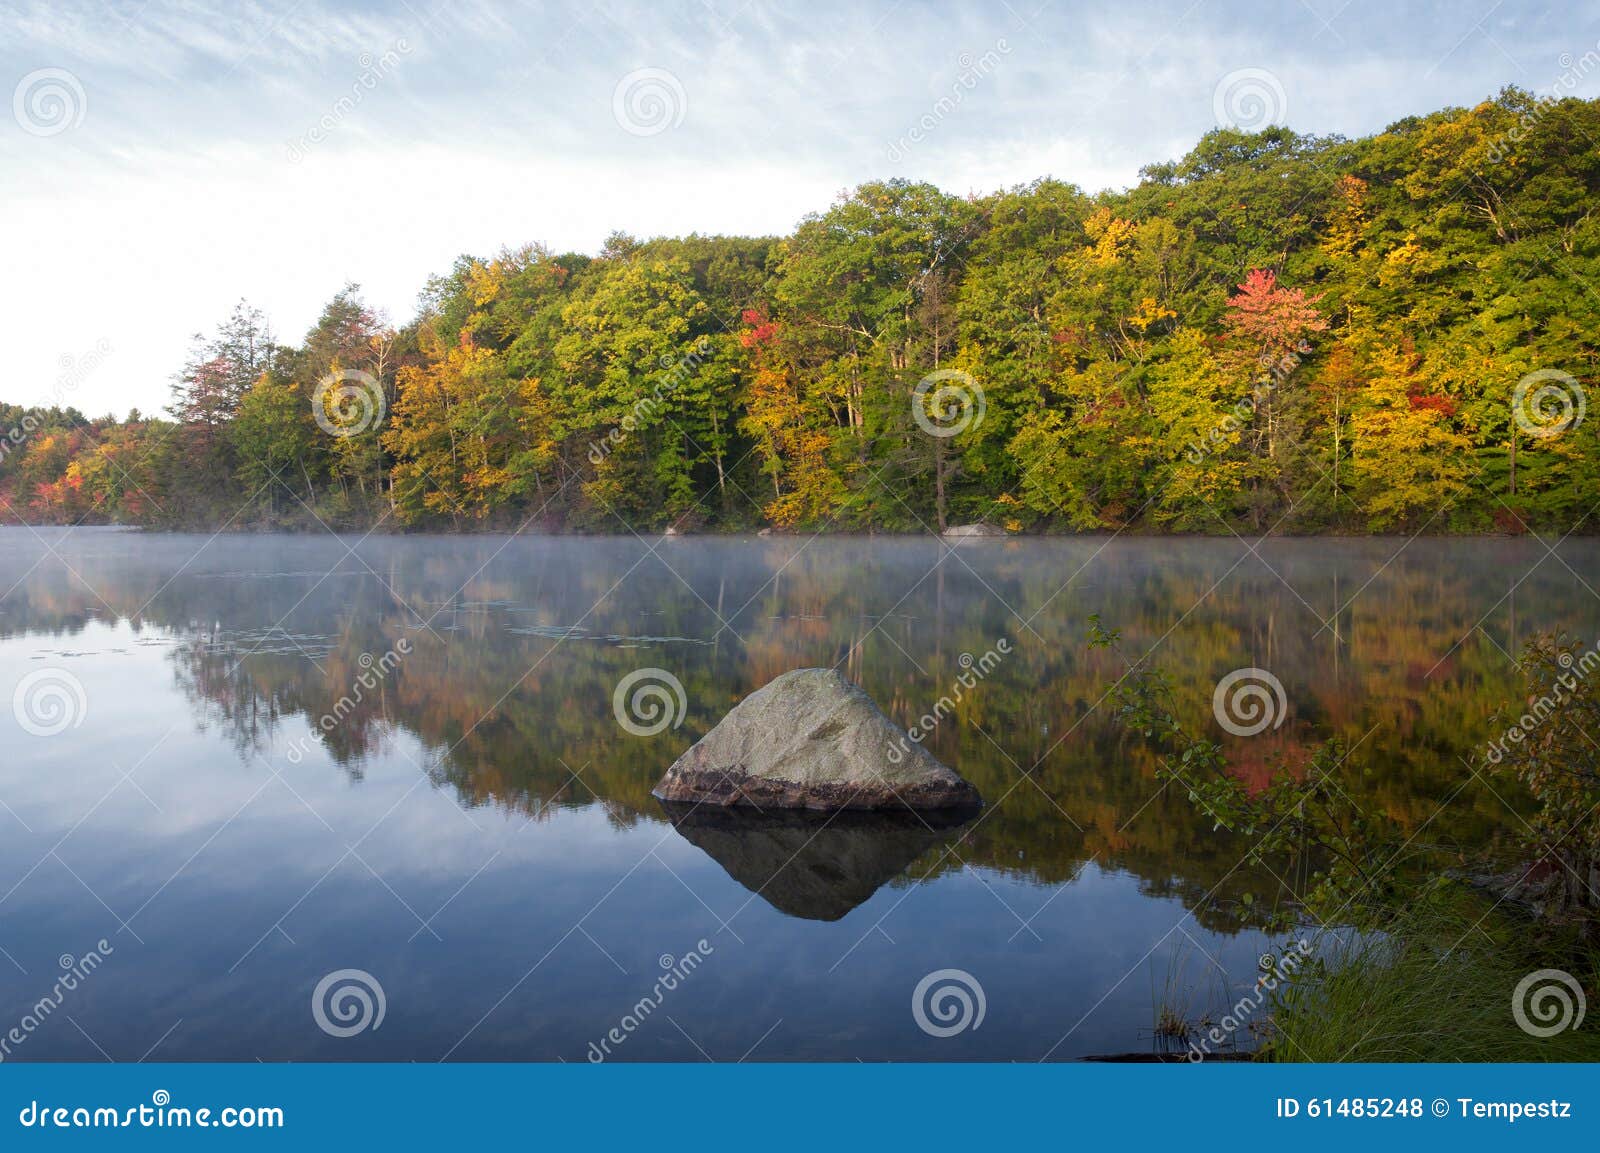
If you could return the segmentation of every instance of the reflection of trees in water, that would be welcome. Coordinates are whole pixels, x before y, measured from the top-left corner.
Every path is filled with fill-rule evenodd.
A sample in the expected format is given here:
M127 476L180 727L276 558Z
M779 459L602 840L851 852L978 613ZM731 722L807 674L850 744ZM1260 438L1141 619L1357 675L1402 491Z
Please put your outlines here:
M373 670L387 649L359 648L354 633L348 643L332 647L310 637L284 637L272 632L256 637L225 638L203 635L190 639L172 651L177 683L194 708L201 728L220 731L243 760L263 755L287 740L291 758L297 762L319 746L354 779L361 779L365 762L382 750L385 736L404 726L394 712L392 673L379 677ZM301 734L300 725L286 726L290 718L302 720L310 731Z
M200 731L220 731L243 760L267 750L286 717L300 713L293 702L280 700L258 682L255 670L246 670L239 661L242 650L235 651L232 646L217 646L204 637L187 640L173 652L176 682L195 711Z
M620 825L660 815L648 792L668 763L748 692L794 666L838 664L902 724L911 724L956 682L963 652L978 656L1007 636L1014 652L959 702L926 743L995 802L948 855L930 848L905 875L975 864L1049 884L1070 880L1087 861L1136 874L1151 892L1193 900L1220 883L1220 904L1249 891L1265 904L1275 882L1231 871L1245 849L1155 782L1155 757L1090 711L1123 669L1113 654L1084 646L1089 613L1124 630L1129 653L1149 648L1174 678L1183 715L1213 734L1210 696L1218 676L1247 664L1270 668L1286 685L1291 715L1282 728L1229 746L1246 778L1262 782L1278 763L1297 765L1324 736L1343 735L1369 768L1359 803L1438 843L1484 843L1506 828L1504 808L1472 786L1440 813L1493 712L1514 689L1506 650L1540 626L1593 627L1593 611L1553 563L1505 597L1540 554L1517 542L1416 542L1386 566L1399 541L1276 542L1262 550L1294 592L1262 565L1248 560L1214 588L1245 548L1227 541L1037 542L969 547L940 564L937 545L854 541L662 542L666 567L627 541L382 540L362 546L363 566L332 541L225 541L216 558L172 577L186 555L145 538L81 564L94 593L43 565L5 602L0 631L77 635L110 607L178 635L173 667L197 714L248 757L308 727L331 757L356 777L387 740L414 741L429 776L468 804L499 804L537 817L555 806L602 804ZM612 689L625 674L650 664L670 670L685 685L689 710L682 728L647 740L625 734L612 717ZM330 730L319 726L362 672L361 656L388 653L405 637L413 651ZM1504 597L1480 633L1472 627Z

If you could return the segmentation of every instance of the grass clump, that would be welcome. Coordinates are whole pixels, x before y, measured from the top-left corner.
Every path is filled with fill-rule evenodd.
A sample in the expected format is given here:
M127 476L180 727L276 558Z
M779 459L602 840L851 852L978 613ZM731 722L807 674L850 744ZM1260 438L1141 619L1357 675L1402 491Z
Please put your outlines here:
M1577 1022L1578 991L1596 988L1600 977L1600 955L1567 931L1531 932L1529 924L1498 911L1481 894L1449 881L1422 903L1395 913L1384 929L1357 934L1322 934L1318 959L1279 988L1271 1008L1271 1039L1257 1054L1259 1059L1284 1062L1600 1061L1600 1032L1590 1023L1538 1036L1518 1025L1518 1013L1536 1029L1549 1029L1562 1020ZM1555 976L1529 981L1530 975L1561 967L1577 989Z

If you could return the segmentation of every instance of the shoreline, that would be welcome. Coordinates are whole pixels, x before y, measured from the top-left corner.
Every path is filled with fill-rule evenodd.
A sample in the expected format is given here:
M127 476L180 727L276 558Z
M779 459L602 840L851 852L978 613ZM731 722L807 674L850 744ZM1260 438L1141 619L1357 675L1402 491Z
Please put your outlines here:
M1026 542L1140 540L1241 541L1258 544L1265 541L1304 540L1356 541L1503 541L1540 540L1539 533L1483 532L1479 533L1327 532L1274 531L1269 534L1168 532L1131 528L1076 532L1007 533L1001 536L941 534L933 531L731 529L724 531L693 531L645 529L629 533L495 528L447 529L433 527L416 529L304 527L207 527L158 528L136 525L2 522L0 530L111 531L152 536L277 537L333 537L446 539L510 537L541 539L640 540L729 540L838 539L906 541L935 540L945 543L1006 544ZM1563 533L1562 541L1600 539L1599 525L1593 531Z

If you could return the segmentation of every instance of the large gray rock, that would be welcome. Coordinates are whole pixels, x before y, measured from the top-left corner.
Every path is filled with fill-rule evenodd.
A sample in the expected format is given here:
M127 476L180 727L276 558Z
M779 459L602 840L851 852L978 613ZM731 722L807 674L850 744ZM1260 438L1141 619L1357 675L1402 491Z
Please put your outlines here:
M1008 535L1002 527L979 523L959 525L947 527L942 534L945 538L956 539L983 538L1002 538Z
M663 801L776 808L841 809L945 809L978 807L982 800L974 787L931 755L880 711L865 692L832 669L813 668L790 671L745 698L715 727L671 766L652 793Z

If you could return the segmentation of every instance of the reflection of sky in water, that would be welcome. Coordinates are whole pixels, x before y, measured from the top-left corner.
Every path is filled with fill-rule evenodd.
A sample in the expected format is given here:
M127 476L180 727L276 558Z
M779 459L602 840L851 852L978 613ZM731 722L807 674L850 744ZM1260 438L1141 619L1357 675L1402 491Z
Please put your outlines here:
M70 670L89 702L82 724L52 738L24 734L9 707L0 712L0 958L0 1032L51 989L61 954L82 955L104 936L116 951L9 1059L118 1058L202 1059L580 1059L662 973L658 960L709 940L715 951L615 1053L624 1058L906 1058L1065 1057L1147 1050L1156 1003L1175 979L1195 1009L1222 1004L1255 977L1261 934L1189 915L1184 901L1226 881L1237 856L1088 725L1025 783L1019 774L1076 722L1103 677L1072 660L1088 611L1159 635L1245 551L1215 542L1121 544L1059 597L1054 593L1097 546L1052 544L967 553L919 584L940 554L928 544L696 542L664 566L634 542L571 542L379 541L323 581L345 547L329 540L218 540L185 569L201 540L78 533L52 558L15 529L0 531L0 689L45 666ZM1009 754L966 732L941 733L936 748L1002 802L968 840L941 839L908 872L923 876L950 843L956 856L926 882L900 877L833 922L786 917L675 830L646 797L655 775L738 696L787 666L840 661L903 721L927 703L958 655L1004 634L1019 646L973 717ZM1396 702L1364 681L1416 682L1430 664L1507 683L1486 644L1455 644L1485 612L1497 646L1553 615L1578 627L1594 621L1554 562L1526 584L1523 604L1494 604L1539 554L1501 546L1480 566L1437 555L1379 570L1397 542L1322 543L1356 556L1337 602L1329 593L1338 568L1296 551L1276 559L1321 606L1341 603L1373 572L1382 598L1414 605L1415 641L1390 649L1356 609L1343 616L1337 665L1321 657L1329 636L1262 567L1243 569L1177 631L1169 656L1213 662L1212 642L1230 667L1272 658L1316 732L1366 727ZM336 670L407 635L419 648L388 686L363 756L334 758L311 727L341 690ZM693 698L684 730L642 741L617 731L608 693L619 672L653 662L680 672ZM340 967L372 971L388 995L383 1028L345 1041L323 1035L309 1013L312 987ZM970 971L987 993L983 1027L942 1041L922 1034L909 1012L913 986L939 967ZM1425 818L1433 785L1419 781L1410 800ZM1037 616L1035 641L1001 600ZM471 724L504 694L507 702L475 731ZM1450 727L1481 728L1476 712Z

